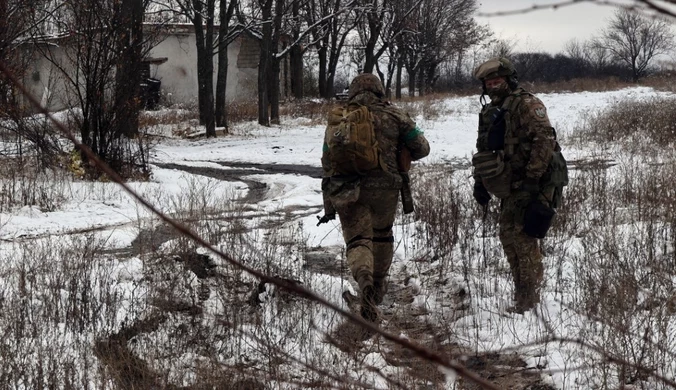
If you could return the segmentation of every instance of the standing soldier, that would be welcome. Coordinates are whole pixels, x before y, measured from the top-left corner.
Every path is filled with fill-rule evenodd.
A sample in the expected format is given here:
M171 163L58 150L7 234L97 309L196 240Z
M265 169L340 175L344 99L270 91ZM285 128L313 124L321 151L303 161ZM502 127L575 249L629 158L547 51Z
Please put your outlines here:
M473 75L483 83L482 108L480 115L476 154L472 158L474 169L474 187L473 196L480 205L486 207L492 195L501 198L499 224L499 237L508 261L515 287L514 305L507 310L521 314L534 307L540 300L540 290L543 277L542 255L538 239L544 237L552 221L556 208L561 202L563 186L567 184L567 173L563 157L544 105L538 98L518 86L517 73L511 62L505 58L493 58L477 67ZM491 102L486 104L483 95L489 95Z
M324 215L318 223L322 223L339 216L346 245L347 262L354 278L358 283L361 295L361 316L368 321L375 321L377 317L376 305L380 304L386 291L386 279L392 260L394 239L392 230L400 191L409 184L407 170L411 160L417 160L428 155L430 150L428 142L421 131L408 115L384 100L385 91L379 78L372 74L364 73L354 78L349 87L348 102L344 107L336 108L329 114L323 149L322 162L323 172L322 189L324 200Z

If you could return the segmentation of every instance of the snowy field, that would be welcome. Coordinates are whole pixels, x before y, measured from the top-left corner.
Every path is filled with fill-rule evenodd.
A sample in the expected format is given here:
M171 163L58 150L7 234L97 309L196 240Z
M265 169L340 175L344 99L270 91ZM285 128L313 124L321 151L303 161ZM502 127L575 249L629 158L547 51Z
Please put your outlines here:
M475 388L453 375L424 364L376 337L349 347L327 340L345 325L343 319L328 309L299 298L289 297L238 272L200 247L194 250L196 261L165 260L193 246L175 235L137 249L161 233L158 221L113 183L64 182L54 191L64 198L57 210L47 211L28 206L0 214L0 306L31 308L20 325L8 317L2 320L7 330L0 347L23 355L5 362L0 377L15 388L37 388L48 381L49 367L38 368L47 355L65 357L48 360L78 383L69 388L118 388L120 383L99 343L140 323L132 337L122 338L147 372L155 372L159 388L194 388L208 377L255 372L265 388L305 388L347 381L346 388ZM629 218L631 222L606 230L579 230L579 236L567 236L563 227L545 241L546 286L538 309L519 316L504 313L513 292L508 266L501 252L494 224L496 201L486 222L471 198L469 159L474 149L480 104L477 96L437 101L448 114L437 118L414 117L430 142L431 155L414 166L414 180L432 192L415 191L418 201L439 195L447 184L458 218L455 244L447 244L412 216L399 216L395 228L396 252L392 269L391 294L384 304L382 328L439 351L485 374L485 364L494 365L502 389L510 382L510 372L519 372L519 380L559 389L620 388L662 389L676 379L675 320L648 316L632 329L610 329L579 305L588 301L589 280L579 273L595 274L586 261L605 252L598 241L588 241L584 235L609 235L626 245L642 240L643 222ZM230 136L206 140L163 139L152 152L152 181L131 186L167 214L182 220L228 254L267 273L295 280L343 308L351 308L342 296L345 291L357 292L342 259L344 245L337 220L317 227L317 216L322 216L319 172L324 126L301 126L305 118L282 118L282 125L265 128L251 122L234 125ZM577 168L590 161L617 160L618 150L574 141L586 117L626 99L642 100L671 95L642 87L610 92L541 94L568 161ZM565 223L591 226L612 208L595 210L576 189L575 196L586 207L573 210ZM642 166L639 160L624 160L604 173L604 182ZM668 297L670 293L639 284L636 303ZM87 276L70 285L54 275L66 275L72 267ZM571 190L577 180L597 180L582 169L571 170ZM622 359L649 369L611 369ZM673 256L673 243L665 243L655 256ZM174 309L178 300L196 311ZM411 375L411 368L431 371L422 376ZM611 356L595 350L593 346L608 346ZM605 345L617 331L618 346ZM102 298L97 305L81 297L90 296ZM617 294L616 285L597 294ZM253 296L254 304L233 304ZM649 158L671 154L661 149ZM86 305L87 316L77 310ZM44 382L35 379L43 372Z

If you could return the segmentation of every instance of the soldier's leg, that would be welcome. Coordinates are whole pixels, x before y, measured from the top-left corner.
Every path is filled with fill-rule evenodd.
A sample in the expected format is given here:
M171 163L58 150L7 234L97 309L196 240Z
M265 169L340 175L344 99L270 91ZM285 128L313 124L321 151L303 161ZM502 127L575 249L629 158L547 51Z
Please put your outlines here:
M523 233L523 215L526 206L531 200L531 195L527 193L518 193L505 200L500 222L500 236L512 270L512 274L515 284L515 297L516 305L514 311L521 313L534 307L540 300L539 294L543 278L542 254L540 248L538 239L529 236ZM541 197L540 201L547 202L546 196L552 197L549 191L545 191L545 195ZM503 225L509 227L503 230Z
M399 190L382 190L371 200L373 212L373 235L374 276L375 300L376 304L380 304L387 290L387 278L392 261L394 245L393 246L394 239L392 229L396 213L397 204L399 199Z
M361 292L368 286L373 286L373 239L371 215L369 207L361 203L354 203L348 210L337 210L340 220L344 238L346 245L346 255L348 265L355 280L359 285Z
M540 291L543 283L544 269L542 259L543 258L539 240L523 233L523 224L517 224L517 234L515 238L517 243L517 255L519 259L521 273L520 278L525 290L523 299L525 308L533 308L540 300ZM550 187L544 189L537 199L544 204L550 204L554 194L554 188Z
M514 300L516 300L520 290L520 274L519 263L517 253L516 231L515 220L515 211L512 200L510 203L510 199L505 199L502 204L499 220L499 237L510 268L510 272L514 283Z
M539 246L538 239L528 236L520 230L524 227L516 225L519 230L515 238L517 251L517 256L519 263L519 280L521 284L519 301L523 309L526 310L533 308L540 300L539 294L543 275L542 255Z

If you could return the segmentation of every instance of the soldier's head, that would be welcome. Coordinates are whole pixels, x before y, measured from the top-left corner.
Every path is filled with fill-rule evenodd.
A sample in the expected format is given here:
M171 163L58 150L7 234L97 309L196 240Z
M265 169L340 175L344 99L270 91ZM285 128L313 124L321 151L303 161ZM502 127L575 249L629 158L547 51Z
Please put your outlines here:
M474 72L474 76L477 80L481 81L483 85L484 93L488 94L492 99L498 99L505 96L518 87L518 75L515 67L509 59L502 57L496 57L489 60L478 66Z
M380 79L376 76L370 73L362 73L355 77L352 81L349 87L348 94L348 98L351 99L358 94L366 91L374 93L377 96L381 98L385 96L385 91Z

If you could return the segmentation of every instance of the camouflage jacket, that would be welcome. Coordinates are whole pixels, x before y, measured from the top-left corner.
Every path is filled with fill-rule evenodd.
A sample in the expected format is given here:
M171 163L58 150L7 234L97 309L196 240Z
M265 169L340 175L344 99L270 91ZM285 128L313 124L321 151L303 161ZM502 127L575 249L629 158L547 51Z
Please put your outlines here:
M512 188L516 189L520 187L523 181L527 178L538 180L543 176L550 162L556 145L555 132L551 125L544 105L541 100L521 88L517 88L514 92L503 100L486 105L482 110L482 120L490 120L483 116L493 111L498 107L506 111L504 118L506 123L506 127L504 143L505 159L510 165L512 170ZM487 150L486 139L481 128L476 147L479 152ZM475 179L479 178L475 174Z
M379 98L375 94L368 92L363 92L350 99L348 103L357 103L368 107L374 118L374 126L382 161L386 165L386 170L378 169L368 172L366 176L360 179L360 187L390 189L401 188L402 179L399 173L397 152L403 144L410 150L412 160L418 160L428 155L430 151L429 143L415 123L408 114ZM324 143L323 148L322 163L324 178L322 188L325 200L325 212L329 213L333 210L327 203L327 195L332 192L328 186L331 168L328 157L328 145ZM344 178L334 177L333 181L340 183L341 180L351 180L351 178Z

